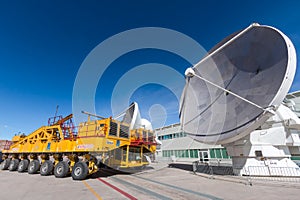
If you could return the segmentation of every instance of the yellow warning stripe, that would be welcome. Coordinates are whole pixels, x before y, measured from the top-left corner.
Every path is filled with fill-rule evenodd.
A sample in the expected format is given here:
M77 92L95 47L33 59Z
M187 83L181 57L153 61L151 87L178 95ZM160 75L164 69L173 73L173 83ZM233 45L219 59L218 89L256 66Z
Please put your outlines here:
M85 181L83 180L84 185L89 189L92 194L93 192L93 194L98 200L102 200L101 196Z

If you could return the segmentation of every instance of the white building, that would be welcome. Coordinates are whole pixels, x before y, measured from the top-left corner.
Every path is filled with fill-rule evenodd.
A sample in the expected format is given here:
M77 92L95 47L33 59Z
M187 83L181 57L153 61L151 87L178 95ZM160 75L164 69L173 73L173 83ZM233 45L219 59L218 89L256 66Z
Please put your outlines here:
M162 144L157 148L157 160L164 160L181 162L192 162L198 160L205 162L226 162L231 162L231 160L227 154L227 150L220 145L210 145L198 142L199 141L194 140L186 134L187 133L182 132L180 124L179 123L160 128L154 130Z

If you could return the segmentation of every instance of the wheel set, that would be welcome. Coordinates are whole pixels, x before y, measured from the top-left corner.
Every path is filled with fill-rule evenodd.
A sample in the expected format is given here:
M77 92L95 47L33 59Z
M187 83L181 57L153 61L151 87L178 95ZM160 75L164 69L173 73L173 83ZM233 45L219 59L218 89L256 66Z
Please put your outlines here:
M35 174L40 173L41 176L46 176L54 174L55 178L63 178L71 174L73 180L84 180L89 174L89 170L88 166L86 162L80 161L76 162L73 167L69 167L71 166L65 161L59 161L55 166L54 163L50 160L45 160L41 165L40 160L36 159L30 161L27 159L18 160L20 159L14 159L6 158L0 165L0 170L18 171L19 173L28 172L28 174Z

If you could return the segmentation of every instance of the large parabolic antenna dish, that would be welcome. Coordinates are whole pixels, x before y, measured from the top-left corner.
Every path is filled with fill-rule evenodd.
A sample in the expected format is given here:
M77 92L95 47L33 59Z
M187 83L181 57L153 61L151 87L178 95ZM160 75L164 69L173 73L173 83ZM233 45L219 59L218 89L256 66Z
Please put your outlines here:
M222 41L211 50L200 62L190 69L192 72L186 78L186 84L182 95L180 109L180 117L183 130L197 140L207 143L220 144L226 144L237 140L245 136L263 124L271 115L271 111L276 109L282 102L288 91L292 83L295 74L296 66L296 53L293 45L289 38L280 31L273 27L256 24L253 24L245 29L229 36Z

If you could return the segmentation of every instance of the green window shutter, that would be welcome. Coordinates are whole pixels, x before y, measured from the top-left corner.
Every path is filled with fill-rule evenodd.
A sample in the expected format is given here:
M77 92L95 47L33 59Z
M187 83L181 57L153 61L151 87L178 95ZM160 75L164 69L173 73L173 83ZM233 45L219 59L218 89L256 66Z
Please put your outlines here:
M185 157L188 158L189 158L189 154L188 150L185 150Z
M216 157L214 149L210 149L210 158L216 158Z
M224 149L226 148L222 149L222 152L223 158L228 159L229 157L226 149Z
M198 158L198 150L194 150L194 154L195 158Z
M300 160L300 156L293 156L292 155L291 160Z
M215 149L216 158L220 158L221 159L222 158L220 149Z
M188 150L190 151L190 157L193 158L194 158L194 154L192 149Z

